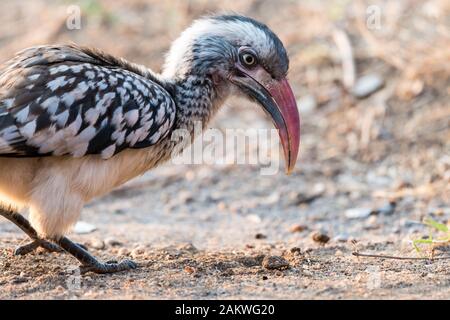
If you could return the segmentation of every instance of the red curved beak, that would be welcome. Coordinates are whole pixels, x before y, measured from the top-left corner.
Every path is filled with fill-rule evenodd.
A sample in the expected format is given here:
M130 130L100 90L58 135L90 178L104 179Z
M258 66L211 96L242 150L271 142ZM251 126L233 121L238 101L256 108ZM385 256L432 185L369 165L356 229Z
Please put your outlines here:
M278 130L283 149L286 162L286 173L290 174L295 166L299 151L300 137L300 118L295 97L289 84L286 78L279 80L272 80L265 71L260 70L252 72L239 68L240 75L231 76L230 80L249 96L257 101L271 117L275 126ZM263 79L271 79L266 81Z
M299 151L300 137L300 118L295 97L287 79L284 78L277 82L271 82L267 87L267 89L275 101L282 118L283 122L281 123L274 120L275 126L278 128L281 142L283 147L285 157L287 164L285 173L290 174L295 166Z

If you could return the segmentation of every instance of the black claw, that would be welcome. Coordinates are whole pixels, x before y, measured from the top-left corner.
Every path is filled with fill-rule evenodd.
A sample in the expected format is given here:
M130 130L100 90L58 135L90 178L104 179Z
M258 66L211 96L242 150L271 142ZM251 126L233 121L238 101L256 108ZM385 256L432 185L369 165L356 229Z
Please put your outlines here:
M50 252L62 252L62 249L58 246L57 245L45 240L42 240L38 239L40 240L35 240L29 243L19 247L14 250L14 255L25 255L35 250L39 247L41 247Z
M137 262L136 264L134 261L130 260L124 260L124 262L127 262L130 268L130 269L134 269L138 268Z
M20 246L15 249L13 254L16 255L25 255L33 251L38 247L39 247L39 243L37 241L33 241L22 246Z

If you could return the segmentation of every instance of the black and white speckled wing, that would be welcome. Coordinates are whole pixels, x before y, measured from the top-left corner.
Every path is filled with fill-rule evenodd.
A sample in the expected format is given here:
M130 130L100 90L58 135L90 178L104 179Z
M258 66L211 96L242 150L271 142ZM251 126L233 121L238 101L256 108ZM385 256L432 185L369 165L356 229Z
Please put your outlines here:
M151 72L141 67L99 52L72 46L48 46L33 48L23 51L0 69L0 156L26 157L56 155L71 155L75 157L81 157L88 154L99 154L106 159L127 148L143 148L154 144L167 135L174 124L176 108L171 96L162 86Z

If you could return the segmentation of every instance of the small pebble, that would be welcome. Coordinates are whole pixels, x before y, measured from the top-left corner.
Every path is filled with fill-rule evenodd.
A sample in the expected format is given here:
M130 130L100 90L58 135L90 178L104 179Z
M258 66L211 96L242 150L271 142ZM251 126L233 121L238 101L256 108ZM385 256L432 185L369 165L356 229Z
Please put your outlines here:
M227 207L225 203L226 202L220 201L217 205L218 210L223 211L225 211Z
M307 226L298 224L297 225L293 225L289 230L291 233L302 232L308 229Z
M382 77L376 74L370 74L357 79L357 80L353 88L352 92L355 97L362 99L367 97L374 93L380 89L384 86L384 81Z
M27 282L30 280L26 277L21 276L17 276L13 278L12 281L13 284L18 284Z
M118 255L121 256L125 256L129 255L129 250L126 248L120 248L118 251Z
M350 219L359 219L366 218L370 216L372 212L372 209L370 208L352 208L345 211L345 216Z
M376 216L370 216L366 221L364 228L369 229L378 228L378 217Z
M93 248L94 249L96 249L101 250L105 248L105 244L102 240L96 239L89 241L89 246Z
M255 239L261 240L262 239L266 239L267 237L267 236L261 233L259 233L255 235Z
M320 232L315 232L314 234L313 232L312 239L316 242L318 242L323 244L327 243L330 239L330 237L324 233Z
M191 274L195 273L195 268L194 268L190 266L186 266L184 269L185 272L189 274Z
M301 249L297 247L294 247L290 249L290 252L293 254L299 254L299 256L302 252Z
M127 212L123 209L115 209L113 212L114 214L121 215L126 213Z
M111 246L121 246L122 244L121 242L113 238L109 238L105 239L105 241L106 245Z
M383 205L375 210L373 211L376 212L377 214L388 215L392 215L394 212L396 207L396 203L395 201L391 201L389 202L388 202Z
M191 243L184 243L186 244L182 244L177 247L179 250L186 251L192 253L197 253L198 251L198 249Z
M187 191L182 191L178 193L178 202L181 204L186 204L190 203L194 201L194 197L191 192Z
M137 247L131 251L130 255L134 258L135 258L141 255L145 254L145 252L146 252L144 247L140 246Z
M262 219L258 215L254 214L249 214L251 215L247 215L246 218L248 221L254 224L256 224L261 223Z
M93 225L89 223L82 221L78 221L74 227L73 230L74 233L79 234L88 234L98 229Z
M289 264L288 261L283 258L279 256L265 256L262 262L262 266L267 269L270 270L283 270L289 268Z

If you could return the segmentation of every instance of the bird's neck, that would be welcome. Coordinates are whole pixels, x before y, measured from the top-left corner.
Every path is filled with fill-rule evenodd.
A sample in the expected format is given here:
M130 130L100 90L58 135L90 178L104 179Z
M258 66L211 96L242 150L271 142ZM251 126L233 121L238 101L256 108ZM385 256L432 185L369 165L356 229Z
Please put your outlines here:
M228 88L220 84L214 83L212 77L191 74L175 81L174 90L174 97L177 107L177 112L176 116L175 129L186 129L192 134L194 134L194 128L198 128L199 124L204 129L228 96Z

